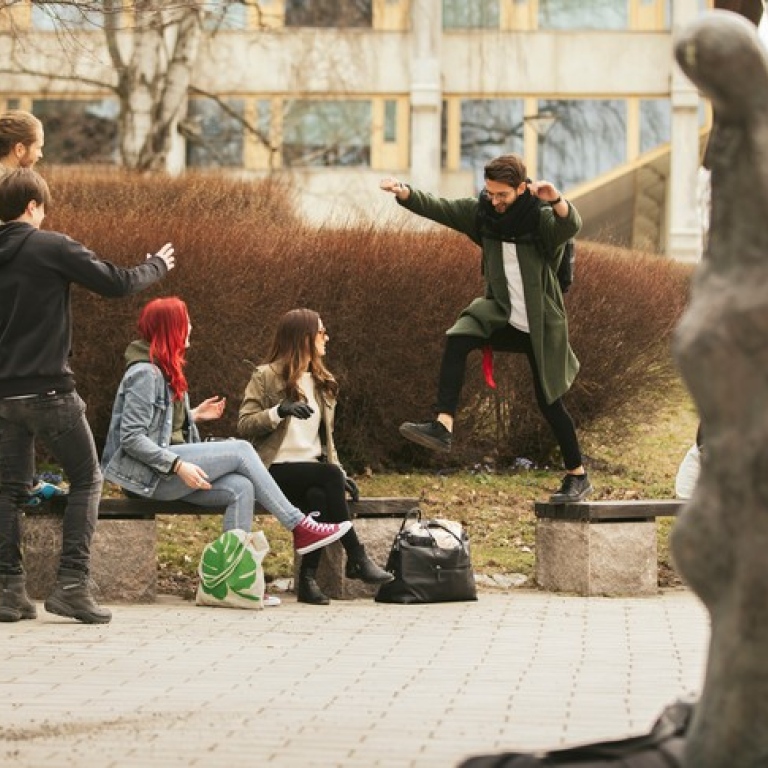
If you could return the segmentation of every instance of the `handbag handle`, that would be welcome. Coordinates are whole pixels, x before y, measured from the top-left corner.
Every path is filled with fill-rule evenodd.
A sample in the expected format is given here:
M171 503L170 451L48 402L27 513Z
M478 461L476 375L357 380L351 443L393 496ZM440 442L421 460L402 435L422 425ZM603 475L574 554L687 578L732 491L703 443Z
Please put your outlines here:
M432 539L434 546L438 546L436 540L428 528L438 528L448 533L455 538L461 548L466 551L465 542L450 529L436 520L430 519L424 524L424 529ZM423 521L420 508L414 508L406 512L398 532L398 536L402 533L406 525L412 518L419 522Z
M412 516L418 521L421 521L421 510L417 507L407 511L404 517L399 530L398 535L402 533L404 529L406 524Z
M426 524L427 526L427 531L431 527L440 529L448 533L455 538L461 548L464 549L465 547L465 542L450 529L444 525L435 520L428 520ZM434 542L434 536L433 539Z

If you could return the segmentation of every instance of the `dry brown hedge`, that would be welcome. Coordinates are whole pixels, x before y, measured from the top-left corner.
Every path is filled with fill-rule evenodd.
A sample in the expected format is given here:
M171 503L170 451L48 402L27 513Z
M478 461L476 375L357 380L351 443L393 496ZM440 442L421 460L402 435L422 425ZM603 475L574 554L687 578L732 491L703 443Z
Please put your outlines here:
M188 369L193 402L216 393L229 398L225 419L207 429L207 434L234 435L238 405L250 373L242 360L262 361L277 318L292 307L307 306L319 311L330 332L328 362L343 384L336 430L342 457L350 468L390 466L401 468L445 461L403 442L396 428L400 421L430 417L444 333L460 309L481 292L478 249L463 237L446 230L426 232L380 228L362 223L341 229L308 227L296 216L289 189L271 182L228 181L217 176L189 176L182 179L136 176L114 171L77 174L47 169L55 204L45 226L64 231L116 264L133 266L168 240L176 247L178 266L166 280L143 294L123 300L106 300L76 288L74 307L74 369L99 446L103 443L114 393L122 373L123 348L134 338L139 307L156 295L178 295L188 303L194 327ZM568 297L572 343L583 368L566 402L579 425L638 402L638 419L653 400L641 395L659 391L675 374L669 355L669 335L685 304L690 270L660 257L579 243L575 283ZM496 354L499 395L483 387L478 359L471 359L452 463L472 464L489 455L505 464L522 455L538 461L551 459L553 442L535 407L525 360Z

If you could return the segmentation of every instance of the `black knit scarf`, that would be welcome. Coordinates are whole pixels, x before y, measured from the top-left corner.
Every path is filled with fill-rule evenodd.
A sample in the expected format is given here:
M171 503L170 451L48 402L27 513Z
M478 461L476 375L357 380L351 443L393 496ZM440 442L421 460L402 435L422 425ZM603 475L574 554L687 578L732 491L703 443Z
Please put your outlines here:
M538 231L541 205L541 201L526 189L506 211L500 214L495 211L491 202L484 192L480 193L478 200L478 226L481 236L504 241L513 241L521 237L532 234Z

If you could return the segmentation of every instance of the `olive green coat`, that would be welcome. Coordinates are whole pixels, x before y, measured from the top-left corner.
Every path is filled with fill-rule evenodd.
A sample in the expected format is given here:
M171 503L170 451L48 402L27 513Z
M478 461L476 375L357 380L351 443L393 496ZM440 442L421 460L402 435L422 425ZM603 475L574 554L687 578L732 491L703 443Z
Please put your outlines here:
M568 342L568 324L562 295L556 274L565 242L581 229L581 218L570 202L568 216L559 218L548 205L541 209L539 236L547 255L543 254L534 243L519 243L517 247L532 346L544 393L550 404L569 390L579 369L579 364ZM463 310L455 323L446 333L450 335L467 335L489 338L493 332L507 325L511 312L511 304L503 262L502 241L480 236L477 219L478 200L474 198L448 200L412 189L409 199L399 202L408 210L465 234L481 246L485 294Z

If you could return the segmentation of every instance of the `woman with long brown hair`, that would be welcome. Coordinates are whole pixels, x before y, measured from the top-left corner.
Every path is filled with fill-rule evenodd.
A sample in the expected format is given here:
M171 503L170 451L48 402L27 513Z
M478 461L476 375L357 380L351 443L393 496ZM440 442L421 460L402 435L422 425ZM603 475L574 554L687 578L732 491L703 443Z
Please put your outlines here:
M314 515L306 515L287 499L264 466L252 445L244 440L201 442L196 422L218 419L226 406L225 398L210 397L195 408L190 408L184 366L192 327L185 302L175 297L151 300L142 310L138 325L141 338L128 346L125 355L127 367L116 396L102 462L105 477L133 494L160 500L184 500L203 507L225 506L224 531L236 528L251 531L255 501L276 517L283 526L293 532L294 547L299 554L311 552L337 540L349 530L351 523L329 524L315 522Z
M345 473L339 461L333 438L334 421L338 383L323 361L329 336L317 312L309 309L295 309L285 314L279 321L266 363L256 368L246 389L239 415L238 432L253 443L263 462L286 496L301 509L318 509L321 520L343 524L351 518L345 497L348 491L353 498L360 497L356 485ZM394 579L392 575L378 566L369 558L353 527L340 540L347 554L346 576L372 584L386 583ZM299 602L325 606L329 601L316 582L316 572L322 553L318 551L302 557L297 592Z

